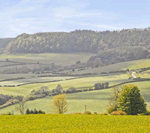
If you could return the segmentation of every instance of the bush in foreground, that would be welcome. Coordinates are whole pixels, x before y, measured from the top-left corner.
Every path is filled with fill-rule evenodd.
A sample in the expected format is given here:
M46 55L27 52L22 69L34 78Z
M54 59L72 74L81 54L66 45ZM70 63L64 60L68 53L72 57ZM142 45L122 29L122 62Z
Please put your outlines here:
M101 113L98 115L109 115L106 113Z
M97 115L97 112L92 113L95 115Z
M89 114L87 115L93 114L89 111L85 111L84 114Z
M76 114L83 114L79 112L75 112L77 113L73 113Z
M114 111L110 114L113 115L125 115L127 114L123 111Z
M7 113L3 113L0 115L13 115L13 113L9 112Z

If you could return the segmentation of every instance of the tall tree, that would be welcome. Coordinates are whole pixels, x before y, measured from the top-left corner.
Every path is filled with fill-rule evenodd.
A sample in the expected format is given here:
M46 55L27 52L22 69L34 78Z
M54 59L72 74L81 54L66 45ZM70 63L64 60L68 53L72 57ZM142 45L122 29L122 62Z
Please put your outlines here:
M145 113L146 111L146 105L144 99L140 94L140 91L138 87L134 85L126 85L123 87L123 91L120 93L117 102L118 100L118 106L120 110L124 111L129 115L136 115L140 113Z
M15 107L16 110L20 112L20 114L24 114L25 112L26 107L25 103L26 101L22 99L22 100L18 102L18 103Z
M63 113L67 112L67 101L66 94L60 94L56 96L53 98L53 105L52 105L56 112L56 113L61 114L65 114Z

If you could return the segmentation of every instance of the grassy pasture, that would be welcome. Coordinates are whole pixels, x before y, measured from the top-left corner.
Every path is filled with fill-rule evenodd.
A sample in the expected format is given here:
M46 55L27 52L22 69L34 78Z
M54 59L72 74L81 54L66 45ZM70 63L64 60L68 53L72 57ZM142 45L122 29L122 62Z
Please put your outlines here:
M95 112L95 111L99 113L106 112L106 110L108 107L110 99L110 95L112 94L112 89L103 89L105 90L101 90L84 92L69 94L67 94L68 104L68 110L67 114L78 112L84 112L85 108L85 105L87 105L87 110L92 111L90 112ZM34 100L32 101L28 101L26 104L28 108L32 109L36 108L37 109L41 109L47 112L48 113L54 113L54 111L52 107L51 107L53 99L53 97L46 97L46 98ZM146 103L147 103L147 109L150 109L150 96L149 98L150 92L150 82L146 81L147 82L140 82L132 83L138 86L140 88L141 94L144 98ZM15 110L15 106L14 105L0 110L0 113L4 113ZM15 114L17 114L19 113L15 111ZM21 93L23 93L22 91Z
M123 74L121 75L110 76L100 77L89 77L76 79L68 80L64 80L66 79L73 78L71 77L53 77L39 78L36 80L34 81L38 82L36 81L48 80L52 80L63 79L64 81L53 82L45 83L28 84L28 85L13 87L0 87L0 93L3 94L22 95L26 95L30 93L32 89L38 90L41 86L45 85L48 86L50 90L55 89L58 84L61 84L64 90L65 90L71 87L75 87L83 89L82 87L94 87L94 84L98 82L109 82L109 85L112 85L117 84L121 82L126 81L128 79L128 75L127 74ZM0 82L0 84L9 84L13 85L17 84L21 84L21 82L25 81L27 82L27 80L30 81L30 79L22 79L20 83L19 80L10 81Z
M134 74L136 77L145 78L150 78L150 74L146 73L136 73Z
M66 65L75 64L76 62L76 61L80 60L81 62L85 62L92 56L96 54L86 53L72 53L68 54L64 53L60 54L61 53L42 53L40 54L1 54L0 56L0 60L5 60L7 58L12 61L24 62L28 62L37 63L39 61L41 63L50 64L52 63Z
M0 61L0 67L6 65L15 65L17 63L9 62L4 62Z
M31 78L21 79L17 80L7 81L0 82L0 85L17 85L26 83L41 82L49 81L60 80L64 80L73 78L75 77L40 77L38 78Z
M113 133L146 133L150 132L150 127L149 125L150 121L150 117L148 116L112 116L92 115L66 115L46 114L44 115L28 115L8 116L0 116L1 121L0 122L0 132L2 133L11 132L20 133L18 132L26 133L30 132L31 133L38 133L36 132L44 133L48 132L55 133L84 133Z
M110 93L111 95L111 90L100 91L86 92L71 94L67 94L68 110L67 114L78 112L84 112L85 110L85 105L87 105L87 110L89 110L93 112L99 112L97 113L105 112L107 107L108 107L109 99ZM54 113L54 111L52 107L51 107L53 99L53 97L46 97L46 98L34 100L35 101L28 101L26 104L27 107L34 110L34 108L39 109L41 109L47 112L48 113ZM20 113L15 110L15 105L13 105L6 108L0 110L0 113L5 113L10 111L10 112L14 110L15 115Z
M133 69L137 69L146 67L150 67L150 59L141 59L143 60L139 60L124 62L118 63L102 67L94 68L90 68L85 70L79 71L75 71L74 74L78 74L89 73L97 73L106 72L115 71L122 70L131 69L129 70Z

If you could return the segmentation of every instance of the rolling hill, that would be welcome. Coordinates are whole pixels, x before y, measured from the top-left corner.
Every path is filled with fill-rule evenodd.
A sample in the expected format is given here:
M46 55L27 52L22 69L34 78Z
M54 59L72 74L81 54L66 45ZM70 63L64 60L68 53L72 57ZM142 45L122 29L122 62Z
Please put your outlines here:
M10 52L27 53L37 53L54 52L61 53L66 52L64 53L75 52L85 52L100 53L101 51L105 51L111 49L126 47L131 46L135 47L136 46L140 46L143 48L150 49L150 38L149 40L150 34L150 28L147 28L143 29L124 29L120 31L107 31L99 32L88 30L77 30L70 32L50 32L31 34L31 35L24 33L18 36L14 39L8 43L5 50Z

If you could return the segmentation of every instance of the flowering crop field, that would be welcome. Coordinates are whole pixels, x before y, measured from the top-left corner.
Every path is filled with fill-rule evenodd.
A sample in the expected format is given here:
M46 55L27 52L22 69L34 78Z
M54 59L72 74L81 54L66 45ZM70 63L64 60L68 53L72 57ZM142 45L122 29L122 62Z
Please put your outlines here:
M114 116L108 115L110 116L100 115L77 115L69 114L65 115L49 114L42 114L38 115L17 115L11 116L1 115L0 118L0 133L51 133L146 133L150 132L150 116Z

